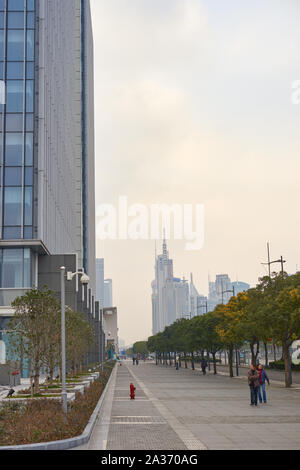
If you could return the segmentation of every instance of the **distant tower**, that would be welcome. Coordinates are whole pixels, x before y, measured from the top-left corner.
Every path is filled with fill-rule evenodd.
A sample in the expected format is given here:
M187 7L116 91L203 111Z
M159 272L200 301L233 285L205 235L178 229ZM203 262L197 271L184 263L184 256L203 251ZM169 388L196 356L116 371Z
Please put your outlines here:
M167 249L166 236L165 230L164 228L164 232L163 247L163 257L166 261L168 258L168 253Z

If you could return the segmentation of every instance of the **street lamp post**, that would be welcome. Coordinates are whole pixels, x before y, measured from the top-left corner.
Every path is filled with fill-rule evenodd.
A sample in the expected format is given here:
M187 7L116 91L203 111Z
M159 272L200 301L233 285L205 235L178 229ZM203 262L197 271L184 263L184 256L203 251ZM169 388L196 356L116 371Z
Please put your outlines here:
M60 270L61 274L61 336L62 358L61 376L62 382L62 408L64 413L67 413L67 403L66 380L66 345L65 322L65 272L66 268L61 266ZM81 284L88 284L90 278L82 271L74 273L67 271L67 280L71 281L76 274L81 275Z
M67 413L67 403L66 380L66 358L65 335L65 267L60 267L61 273L61 336L62 358L61 376L62 382L62 408L64 413Z

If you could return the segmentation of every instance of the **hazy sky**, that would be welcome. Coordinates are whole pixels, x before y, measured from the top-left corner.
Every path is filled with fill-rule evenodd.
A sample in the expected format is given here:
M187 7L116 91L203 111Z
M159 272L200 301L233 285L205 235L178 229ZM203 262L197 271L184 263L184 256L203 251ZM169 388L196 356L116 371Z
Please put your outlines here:
M117 203L119 196L127 196L129 203L205 204L205 243L202 250L189 252L184 249L185 241L168 241L170 256L174 261L174 275L187 277L193 271L195 284L201 293L207 294L208 272L213 280L217 273L228 273L232 280L238 279L254 285L259 277L266 272L261 262L266 261L266 241L270 242L272 260L284 255L287 270L292 273L300 263L300 213L299 209L300 141L300 105L291 104L292 82L300 79L300 4L299 0L163 0L91 0L94 30L96 123L96 203ZM105 276L113 279L114 304L118 307L120 336L128 343L147 338L151 333L152 324L151 301L151 282L154 277L154 241L97 241L97 256L105 258Z

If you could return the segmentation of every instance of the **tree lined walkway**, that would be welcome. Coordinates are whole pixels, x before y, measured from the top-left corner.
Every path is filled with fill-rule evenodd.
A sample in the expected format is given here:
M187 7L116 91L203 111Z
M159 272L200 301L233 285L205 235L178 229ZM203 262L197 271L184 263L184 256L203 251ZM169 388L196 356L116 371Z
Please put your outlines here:
M129 450L144 449L148 450L213 449L300 449L300 391L296 389L286 389L281 386L274 385L267 389L268 404L255 407L249 406L250 400L249 388L245 380L233 380L227 376L208 374L204 377L200 371L182 368L177 371L172 367L140 362L139 366L133 366L131 362L125 361L122 366L117 366L115 379L108 391L106 402L110 402L110 408L106 406L100 413L99 420L89 445L85 449ZM129 400L129 387L131 381L136 387L136 401ZM101 425L102 414L106 422ZM102 437L106 425L106 436Z

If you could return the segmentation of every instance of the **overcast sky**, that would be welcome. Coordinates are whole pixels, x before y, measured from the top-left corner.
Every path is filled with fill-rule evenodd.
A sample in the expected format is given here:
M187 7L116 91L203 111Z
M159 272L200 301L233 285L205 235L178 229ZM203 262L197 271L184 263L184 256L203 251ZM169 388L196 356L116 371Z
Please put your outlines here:
M212 280L219 273L228 273L231 278L255 284L258 278L266 272L261 262L266 261L266 242L270 242L272 260L284 255L287 270L292 274L300 264L299 158L300 140L300 105L291 104L292 83L300 78L299 52L300 48L300 4L299 0L163 0L91 0L94 32L95 66L96 162L96 204L109 203L117 205L119 196L127 196L129 203L205 204L205 244L200 251L185 251L185 241L169 241L170 256L174 261L174 275L187 277L193 271L196 286L201 293L207 294L209 272ZM151 282L154 277L154 241L102 241L97 239L97 256L105 258L105 276L113 279L114 304L118 307L120 336L127 344L149 337L152 326L151 299Z

